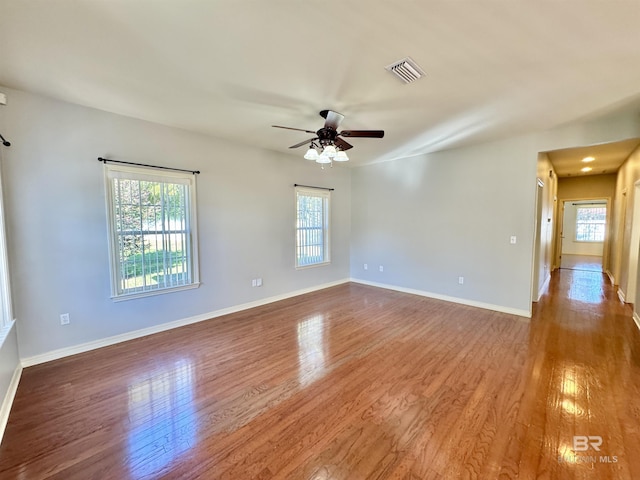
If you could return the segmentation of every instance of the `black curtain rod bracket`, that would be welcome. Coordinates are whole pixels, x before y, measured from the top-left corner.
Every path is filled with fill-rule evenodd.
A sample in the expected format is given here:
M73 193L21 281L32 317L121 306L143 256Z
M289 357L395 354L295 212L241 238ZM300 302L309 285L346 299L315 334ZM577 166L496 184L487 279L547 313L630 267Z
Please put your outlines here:
M191 170L160 166L139 163L129 162L103 158L99 156L97 160L105 164L108 163L114 163L145 167L166 170L182 172L194 174L200 174L200 170Z
M294 187L302 187L316 189L326 190L330 191L334 191L336 189L332 188L322 187L305 185L299 184L294 184Z
M11 146L11 143L8 141L0 134L0 138L2 142L3 145L7 147Z

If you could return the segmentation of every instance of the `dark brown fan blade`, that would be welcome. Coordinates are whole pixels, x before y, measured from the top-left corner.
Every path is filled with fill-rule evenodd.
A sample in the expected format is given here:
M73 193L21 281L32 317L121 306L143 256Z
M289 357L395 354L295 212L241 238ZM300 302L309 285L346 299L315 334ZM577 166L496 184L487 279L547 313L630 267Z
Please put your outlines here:
M317 132L313 131L307 130L290 127L280 126L276 125L272 125L272 127L286 129L305 132L307 133L314 134Z
M338 126L344 118L344 115L340 114L340 113L329 110L324 110L320 112L321 116L326 119L325 123L325 127L331 128L337 130Z
M294 149L292 148L297 148L306 144L310 144L312 142L319 139L316 137L301 142L297 144L291 146L288 148Z
M344 140L338 137L339 138L336 138L334 142L335 146L344 151L353 148L353 146Z
M358 137L379 138L384 138L384 130L342 130L338 135L345 137Z

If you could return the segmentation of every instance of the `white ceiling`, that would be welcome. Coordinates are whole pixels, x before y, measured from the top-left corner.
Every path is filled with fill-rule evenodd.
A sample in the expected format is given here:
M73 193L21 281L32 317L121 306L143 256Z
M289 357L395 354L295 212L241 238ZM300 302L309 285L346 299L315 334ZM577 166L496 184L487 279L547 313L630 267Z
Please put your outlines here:
M635 149L640 146L640 138L634 138L617 142L581 147L569 148L547 152L548 157L551 162L558 177L582 176L586 175L609 174L617 172L619 168ZM587 163L582 160L588 157L595 159ZM593 170L586 172L580 170L585 167L589 167Z
M581 0L569 1L484 0L463 1L279 0L266 1L222 0L0 0L0 84L100 109L221 137L301 157L305 147L290 152L287 147L305 139L306 133L270 128L274 124L316 130L324 123L317 113L324 108L344 113L343 129L385 129L385 139L352 139L355 148L349 152L352 165L387 160L555 126L594 115L613 106L637 100L640 94L640 0L624 1ZM409 55L427 72L427 76L407 86L385 70L386 65Z

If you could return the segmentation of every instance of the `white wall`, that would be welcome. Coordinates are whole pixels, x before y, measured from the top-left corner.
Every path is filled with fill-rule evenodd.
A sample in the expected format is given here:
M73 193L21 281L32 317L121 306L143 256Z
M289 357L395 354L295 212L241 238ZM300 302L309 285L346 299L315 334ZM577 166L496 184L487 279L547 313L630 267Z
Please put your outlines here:
M613 213L612 229L615 236L612 242L613 247L612 254L613 275L622 297L640 299L640 282L629 277L635 268L631 263L638 258L638 245L632 245L632 229L634 219L639 217L638 212L634 212L634 205L636 201L637 188L636 184L640 179L640 146L629 157L621 167L618 172ZM634 304L634 311L636 315L640 309ZM637 288L635 295L632 289L634 284ZM640 274L640 268L636 268L637 273Z
M352 176L352 276L366 281L391 285L510 309L525 314L530 310L534 201L536 182L536 156L527 162L526 153L531 151L521 139L449 151L354 169ZM510 244L511 235L518 237L515 245ZM464 285L458 283L458 276L464 276ZM371 267L367 270L362 269L364 262ZM378 265L384 265L384 272L379 272Z
M351 276L363 281L445 297L521 314L530 314L531 298L536 180L536 165L539 152L631 138L640 134L640 118L635 110L626 110L536 134L530 134L476 146L435 153L357 168L352 172L352 233ZM511 245L508 238L517 235L517 244ZM464 276L464 285L458 285L458 276ZM384 272L379 272L378 265L384 265ZM370 266L368 270L363 269L364 262Z
M13 142L4 159L9 250L20 353L25 358L262 299L345 279L349 277L350 201L350 170L339 166L321 171L318 164L193 133L52 100L3 87L10 101L2 111L5 137ZM101 157L198 170L198 214L201 287L197 289L114 303L110 297L103 165L96 160ZM332 262L329 266L300 270L294 269L294 242L295 210L294 183L332 187ZM71 325L60 326L59 314L70 313ZM251 287L251 278L263 277L263 288Z
M538 270L534 271L534 290L532 294L532 300L537 301L550 278L554 265L553 255L554 243L554 235L556 228L556 220L558 184L558 178L547 154L539 153L537 164L537 181L543 184L538 190L540 196L538 217L535 221L539 230L537 239L538 243L536 253L537 258L534 262L534 267Z
M603 252L604 242L580 242L575 240L576 227L577 209L578 204L568 201L564 203L563 227L562 254L581 255L602 256Z

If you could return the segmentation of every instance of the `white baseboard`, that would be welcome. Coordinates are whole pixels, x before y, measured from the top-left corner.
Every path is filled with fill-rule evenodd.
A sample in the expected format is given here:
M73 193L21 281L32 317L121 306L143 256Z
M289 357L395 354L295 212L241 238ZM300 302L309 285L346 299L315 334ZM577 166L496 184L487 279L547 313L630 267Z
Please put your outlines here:
M497 305L444 295L420 290L373 282L354 278L350 278L352 282L382 288L403 292L454 303L495 311L519 316L529 318L532 316L532 312L530 311Z
M23 368L19 363L14 372L6 394L0 407L0 443L1 443L9 417L9 416L17 390Z
M633 319L636 324L636 325L640 331L640 316L634 310L633 315Z
M178 320L101 339L73 346L51 351L41 354L21 359L21 363L24 368L70 356L146 336L225 315L257 307L282 300L349 282L349 278L332 282L254 301Z
M610 281L611 285L615 285L615 279L613 275L609 270L605 270L605 272L604 272L608 277Z
M625 300L625 293L619 288L618 287L617 294L619 298L622 303L626 303Z
M550 283L551 275L547 275L547 276L541 287L539 288L538 293L538 297L536 300L537 303L538 301L539 303L540 299Z

